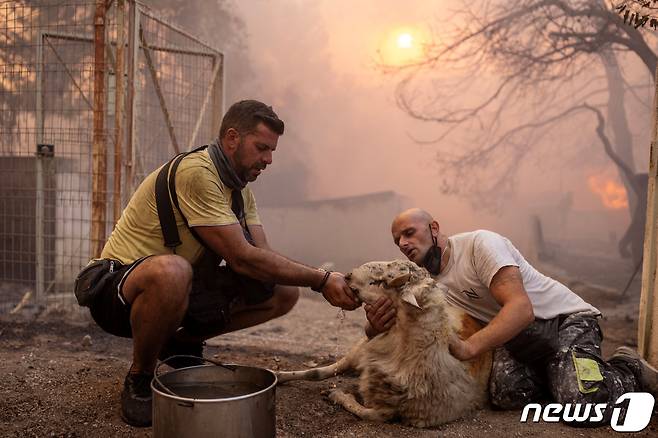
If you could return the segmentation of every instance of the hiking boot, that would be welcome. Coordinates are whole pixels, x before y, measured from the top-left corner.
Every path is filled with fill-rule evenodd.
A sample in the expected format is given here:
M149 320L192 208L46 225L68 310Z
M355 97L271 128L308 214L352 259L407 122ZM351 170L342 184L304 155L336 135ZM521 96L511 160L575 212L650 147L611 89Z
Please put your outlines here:
M642 390L650 393L654 395L658 395L658 370L641 357L637 351L627 346L622 346L616 349L610 360L620 360L626 362L631 362L637 365L634 369L638 369L639 371L637 376L638 382Z
M152 393L150 385L153 375L144 373L128 373L125 379L123 390L121 394L121 417L127 424L137 427L149 427L152 423Z
M176 369L194 366L202 365L204 361L195 358L203 358L203 347L204 343L200 341L196 342L186 342L180 341L172 337L163 347L159 355L159 359L163 361L172 356L177 356L181 355L186 356L195 356L193 357L179 357L168 360L165 363L171 367Z

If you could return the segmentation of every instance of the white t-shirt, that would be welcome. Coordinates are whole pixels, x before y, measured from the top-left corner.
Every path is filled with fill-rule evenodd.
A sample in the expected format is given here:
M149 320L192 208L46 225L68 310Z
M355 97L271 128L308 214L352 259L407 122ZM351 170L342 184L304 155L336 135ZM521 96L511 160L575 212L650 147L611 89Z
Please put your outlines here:
M494 232L482 230L459 234L449 237L451 248L449 261L439 275L434 278L448 287L447 300L452 304L464 309L468 314L481 321L488 322L502 309L489 291L489 286L494 276L503 266L515 266L519 268L525 289L532 304L535 318L550 319L560 315L566 315L583 311L590 311L600 313L596 308L586 302L563 284L542 274L530 265L508 239Z

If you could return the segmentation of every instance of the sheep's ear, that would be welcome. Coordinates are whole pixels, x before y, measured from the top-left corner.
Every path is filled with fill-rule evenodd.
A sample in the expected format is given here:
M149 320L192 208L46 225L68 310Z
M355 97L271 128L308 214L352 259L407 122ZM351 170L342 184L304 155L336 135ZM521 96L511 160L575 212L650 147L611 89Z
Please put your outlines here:
M413 292L410 288L403 293L401 295L401 300L417 308L422 310L421 306L419 305Z
M408 272L404 272L406 273L401 273L399 274L394 278L386 281L386 285L391 288L395 287L399 287L407 283L410 278L411 274Z

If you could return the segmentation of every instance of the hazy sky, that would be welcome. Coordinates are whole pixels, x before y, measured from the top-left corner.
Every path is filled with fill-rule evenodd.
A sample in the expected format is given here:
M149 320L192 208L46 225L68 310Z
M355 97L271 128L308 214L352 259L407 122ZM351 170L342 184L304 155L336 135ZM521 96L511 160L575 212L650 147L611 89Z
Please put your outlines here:
M428 130L426 126L411 119L398 109L394 101L393 91L395 83L392 77L382 75L375 67L378 48L401 27L423 28L423 22L434 13L435 3L426 2L366 1L299 1L273 2L252 0L236 3L246 25L253 69L257 78L263 81L263 99L272 103L287 123L287 129L297 132L308 142L309 151L301 151L310 169L309 194L312 198L338 197L392 189L439 213L449 208L451 217L466 215L469 210L467 203L444 197L438 192L436 174L431 151L411 141L408 134ZM283 136L279 148L290 147ZM263 177L259 184L267 184Z
M556 133L554 147L547 157L528 157L529 165L521 170L516 199L509 202L516 212L500 218L472 208L468 201L442 195L438 186L439 180L432 147L419 145L410 139L409 134L430 138L433 126L412 120L397 107L394 100L396 78L382 74L375 66L376 55L403 29L411 29L421 34L440 33L441 29L436 29L436 17L448 17L451 2L376 0L345 1L341 0L289 0L285 1L241 0L234 5L246 26L249 57L254 74L255 97L271 103L287 123L287 131L304 140L304 148L295 150L308 167L308 196L314 199L339 197L385 190L392 190L409 197L417 204L437 214L449 232L486 227L495 227L508 220L525 222L530 210L523 210L529 203L554 202L561 192L572 191L576 208L585 210L602 209L601 201L588 189L587 177L594 173L616 178L615 170L603 154L592 127L591 134L579 132ZM562 156L572 159L572 151L561 149L560 135L583 135L582 152L577 160L564 165L559 160ZM279 149L294 148L283 136ZM257 184L267 184L266 173ZM640 157L640 169L646 160Z

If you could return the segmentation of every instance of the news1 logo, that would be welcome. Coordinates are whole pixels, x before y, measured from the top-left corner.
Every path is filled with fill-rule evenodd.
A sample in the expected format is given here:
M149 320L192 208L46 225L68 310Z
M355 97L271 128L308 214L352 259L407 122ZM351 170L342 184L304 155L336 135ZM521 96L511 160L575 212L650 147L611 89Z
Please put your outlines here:
M596 404L586 403L567 404L553 403L548 404L544 407L536 403L530 403L525 406L521 415L520 422L526 423L532 410L533 415L530 421L534 423L539 422L540 418L545 422L558 422L562 420L566 422L595 423L603 420L605 411L608 407L607 403ZM655 401L653 395L645 392L632 392L621 395L614 404L610 424L612 429L618 432L637 432L643 430L650 422ZM628 405L625 418L620 422L622 408L617 406L628 400Z

